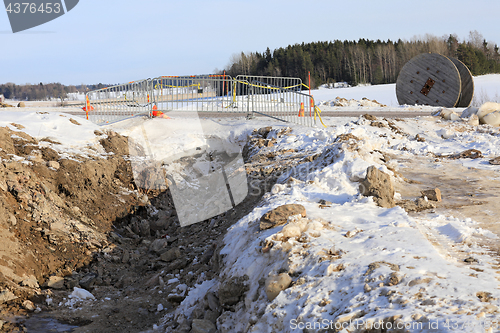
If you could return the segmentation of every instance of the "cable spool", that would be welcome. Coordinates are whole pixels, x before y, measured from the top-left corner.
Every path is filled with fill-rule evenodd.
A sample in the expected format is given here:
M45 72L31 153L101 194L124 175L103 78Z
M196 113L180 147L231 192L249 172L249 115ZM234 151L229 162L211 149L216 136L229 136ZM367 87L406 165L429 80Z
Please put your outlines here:
M421 54L413 58L404 65L398 77L396 85L396 93L398 101L400 105L423 105L449 107L468 107L472 101L474 90L473 78L467 66L457 59L451 58L435 53Z

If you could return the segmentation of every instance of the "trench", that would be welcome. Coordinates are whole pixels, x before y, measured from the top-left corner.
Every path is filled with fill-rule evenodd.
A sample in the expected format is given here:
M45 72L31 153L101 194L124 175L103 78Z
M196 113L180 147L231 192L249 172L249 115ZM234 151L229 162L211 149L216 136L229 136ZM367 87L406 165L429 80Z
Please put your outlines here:
M81 309L70 309L58 307L16 320L29 332L87 332L106 331L139 332L151 327L167 314L174 311L177 303L163 301L171 291L171 286L182 284L193 286L203 274L206 281L217 275L219 267L217 252L223 244L222 240L229 227L252 210L264 194L269 191L276 180L272 175L261 173L256 179L248 170L249 166L240 154L234 154L235 147L212 137L205 146L186 151L183 155L157 165L168 180L172 180L178 184L180 179L194 182L198 178L213 174L214 170L225 166L225 173L217 178L223 181L207 183L213 187L210 191L197 197L194 204L183 209L202 211L206 195L216 196L220 192L229 193L229 206L220 205L217 211L202 216L200 221L181 227L173 190L149 188L141 190L149 199L149 206L136 209L129 215L115 221L112 232L107 235L112 244L109 248L93 253L93 262L75 273L73 277L80 281L91 275L95 277L93 284L88 288L98 300L109 299L101 304L80 304ZM144 234L134 228L143 220L149 220L152 226L160 211L169 211L169 223L162 228ZM181 257L169 262L160 261L160 252L172 248L180 249ZM54 304L66 301L68 291L54 291ZM151 253L151 243L165 239L165 247L158 252ZM232 181L231 176L239 170L245 174L245 183ZM164 304L163 311L154 311L158 304ZM171 285L168 281L176 279L180 281ZM164 283L158 282L158 276L163 277ZM189 276L188 271L195 273ZM158 294L161 289L164 293Z

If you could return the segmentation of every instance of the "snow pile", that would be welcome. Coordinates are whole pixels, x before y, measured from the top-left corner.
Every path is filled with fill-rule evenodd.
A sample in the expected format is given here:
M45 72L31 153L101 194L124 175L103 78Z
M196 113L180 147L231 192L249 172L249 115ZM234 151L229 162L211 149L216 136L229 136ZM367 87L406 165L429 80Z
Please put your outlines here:
M44 148L49 146L57 152L69 155L94 156L97 154L104 154L102 147L98 144L98 140L107 135L97 136L95 131L102 131L102 128L80 117L74 116L60 112L20 111L2 111L0 114L0 126L9 128L14 131L23 132L39 140L39 145Z
M444 122L436 118L398 122L361 118L343 124L339 119L327 119L327 129L310 129L295 127L292 133L278 139L269 152L293 150L305 156L312 155L317 157L282 175L278 182L253 211L235 224L227 233L221 253L224 259L224 267L220 275L221 282L236 277L248 277L245 298L231 311L223 312L217 321L219 332L301 332L305 329L340 331L344 329L402 328L415 332L437 329L441 332L452 331L456 325L462 326L477 322L474 332L482 332L480 322L495 322L498 309L500 293L492 258L473 243L472 237L476 235L491 237L491 233L481 229L470 219L449 218L435 213L429 220L410 217L401 207L385 209L377 206L371 197L360 196L358 180L365 176L367 167L372 165L393 176L394 165L381 152L403 156L450 154L471 147L479 148L488 155L500 154L497 129L475 131L469 124ZM308 213L306 218L292 218L286 225L264 230L259 229L260 218L267 212L279 206L292 203L303 205ZM291 284L270 301L266 282L284 274L291 278ZM177 309L177 314L186 313L193 305L192 298ZM461 162L480 168L491 168L480 161L473 160ZM435 246L432 240L446 240L452 245ZM443 138L442 130L455 129L454 135ZM465 258L474 257L472 261L458 260L453 251ZM423 140L415 140L416 134L422 135ZM475 263L474 272L470 268L470 261ZM196 288L188 294L200 293ZM211 290L216 291L218 285L213 285Z
M79 303L83 302L84 301L90 301L95 300L95 298L93 294L86 290L81 288L76 287L75 286L73 291L69 296L68 294L68 299L64 298L62 303L61 301L58 306L64 306L70 308L72 308ZM47 299L47 303L49 303L49 299Z

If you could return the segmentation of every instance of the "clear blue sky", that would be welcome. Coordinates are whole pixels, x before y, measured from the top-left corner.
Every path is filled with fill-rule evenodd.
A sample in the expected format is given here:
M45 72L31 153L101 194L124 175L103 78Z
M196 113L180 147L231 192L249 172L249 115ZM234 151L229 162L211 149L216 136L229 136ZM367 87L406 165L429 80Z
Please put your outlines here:
M187 1L153 0L81 0L74 9L57 19L24 32L12 34L6 11L0 11L0 83L13 82L17 84L59 82L67 84L119 83L163 75L186 75L211 73L216 69L225 68L234 53L255 51L262 52L269 46L271 50L291 44L318 41L372 39L408 40L415 36L457 34L460 40L466 40L471 30L478 30L489 43L500 43L500 31L498 27L500 0L422 0L416 1L394 0L311 0L307 1L283 0L191 0Z

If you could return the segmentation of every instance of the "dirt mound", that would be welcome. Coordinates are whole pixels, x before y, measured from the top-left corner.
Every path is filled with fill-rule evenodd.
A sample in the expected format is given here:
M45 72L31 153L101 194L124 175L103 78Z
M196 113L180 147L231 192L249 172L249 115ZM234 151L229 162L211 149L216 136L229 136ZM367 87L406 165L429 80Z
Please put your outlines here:
M170 192L165 190L137 188L130 163L128 139L116 133L95 131L98 153L91 158L77 155L59 154L55 148L59 143L46 139L38 140L22 132L22 125L10 124L20 131L0 127L0 236L2 240L0 247L0 309L1 331L48 330L49 325L72 325L76 332L102 331L137 332L150 328L183 300L189 288L211 278L218 273L220 262L218 247L228 227L251 210L265 192L269 191L276 179L269 180L267 174L260 173L250 176L249 193L246 199L234 209L206 221L181 228ZM156 182L157 172L145 172L138 175L137 184L148 184ZM83 300L70 295L75 287L91 292L94 298ZM219 313L215 311L208 317L212 323ZM258 135L261 140L269 134L263 132ZM291 129L285 129L277 134L284 135ZM259 153L262 146L250 149ZM218 302L215 295L210 301ZM16 315L24 318L16 321Z
M53 149L39 145L38 140L26 134L3 127L0 131L0 232L1 241L0 246L0 293L12 295L9 302L3 301L3 311L14 313L23 308L23 301L31 299L36 305L49 294L51 290L39 288L52 276L61 277L70 287L70 278L78 269L87 265L92 261L94 252L110 245L107 235L116 221L130 214L131 208L138 205L129 163L119 154L111 155L106 158L85 159L78 156L62 157ZM3 330L13 330L12 324L6 323ZM110 140L119 141L121 136L116 135ZM118 147L117 153L123 151Z

